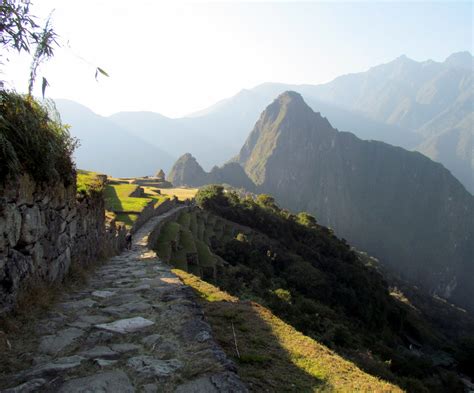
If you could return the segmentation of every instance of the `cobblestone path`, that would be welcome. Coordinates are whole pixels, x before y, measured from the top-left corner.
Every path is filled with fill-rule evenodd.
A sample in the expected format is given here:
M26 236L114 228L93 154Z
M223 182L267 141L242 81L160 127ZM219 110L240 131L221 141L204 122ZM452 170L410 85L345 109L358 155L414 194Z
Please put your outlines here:
M68 294L35 324L35 337L31 337L35 350L27 353L15 354L15 341L12 345L12 356L27 356L31 366L0 380L1 392L60 392L64 393L107 392L117 393L134 392L247 392L247 390L235 373L235 367L213 339L210 327L204 320L202 311L195 301L192 290L186 286L170 271L170 267L160 261L154 252L147 248L147 236L165 216L175 213L176 209L163 215L150 219L135 235L132 249L110 259L95 271L85 287Z

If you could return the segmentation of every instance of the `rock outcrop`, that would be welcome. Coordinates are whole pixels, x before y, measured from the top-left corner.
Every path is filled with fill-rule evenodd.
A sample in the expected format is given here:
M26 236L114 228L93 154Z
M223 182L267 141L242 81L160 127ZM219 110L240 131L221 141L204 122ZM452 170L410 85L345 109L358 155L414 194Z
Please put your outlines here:
M474 287L471 282L474 275L474 199L448 170L420 154L375 141L364 141L347 132L339 132L331 126L328 120L309 108L298 93L286 92L278 97L262 114L242 149L237 160L245 169L250 178L257 184L259 192L272 194L282 206L297 211L305 210L315 215L321 224L330 227L357 247L377 257L403 277L422 286L427 290L449 299L461 306L474 310Z

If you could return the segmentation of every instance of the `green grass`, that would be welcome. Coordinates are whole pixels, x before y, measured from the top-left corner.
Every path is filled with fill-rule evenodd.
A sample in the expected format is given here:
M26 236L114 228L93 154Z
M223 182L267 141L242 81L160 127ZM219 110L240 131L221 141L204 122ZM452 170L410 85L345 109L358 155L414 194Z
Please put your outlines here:
M193 236L197 237L197 221L196 212L194 212L190 214L190 223L189 228Z
M169 242L173 240L177 240L177 237L180 229L180 225L178 223L174 222L166 222L168 223L164 224L160 231L158 238L159 243L160 242Z
M189 213L183 213L179 216L178 221L178 223L183 227L187 229L189 229L190 226L191 216Z
M184 201L188 199L190 200L194 198L198 190L197 188L156 188L160 190L161 194L166 195L170 197L175 197L179 199L177 200Z
M166 262L170 262L171 252L171 244L168 242L157 242L155 248L155 250L159 258Z
M157 240L156 251L159 257L177 267L183 270L189 271L197 275L207 274L211 274L217 263L217 258L210 250L208 245L202 240L203 232L210 227L205 221L200 213L195 212L191 213L184 213L179 216L176 221L166 223L161 229ZM188 263L187 258L189 253L197 253L197 265ZM176 247L173 252L172 241L176 241ZM205 215L206 220L209 215Z
M130 213L119 213L117 214L116 215L116 220L125 224L129 227L133 226L133 225L138 218L139 215L138 214Z
M205 226L204 222L202 220L198 220L197 229L197 236L196 236L199 240L203 240L204 236Z
M75 139L71 137L67 126L61 124L52 107L27 95L22 95L2 89L0 93L0 162L0 181L28 174L38 183L53 183L61 181L66 185L74 184L74 165L72 156L77 143Z
M180 270L173 270L185 284L191 287L198 295L206 317L212 328L214 337L229 357L234 360L240 377L255 391L306 392L402 392L399 387L379 379L364 372L353 363L343 358L323 345L299 332L274 315L271 311L257 303L246 301L244 302L195 276ZM236 353L233 327L236 336L240 357Z
M191 253L197 252L196 245L195 241L191 232L187 230L182 229L180 232L180 237L179 241L180 245L186 252Z
M133 184L108 184L105 188L104 194L105 196L106 209L115 212L140 213L145 207L151 203L156 207L168 199L168 197L159 195L151 195L147 194L143 197L133 197L129 196L139 187Z
M77 170L77 193L84 196L102 192L104 189L104 184L102 180L98 177L99 175L98 173L89 171L81 170Z
M181 269L182 270L186 270L188 269L188 265L186 257L186 251L184 250L179 250L175 252L172 252L172 254L170 258L170 263L177 268Z
M197 240L195 243L196 245L199 261L199 265L205 267L210 267L215 266L216 259L209 249L208 245L201 241Z

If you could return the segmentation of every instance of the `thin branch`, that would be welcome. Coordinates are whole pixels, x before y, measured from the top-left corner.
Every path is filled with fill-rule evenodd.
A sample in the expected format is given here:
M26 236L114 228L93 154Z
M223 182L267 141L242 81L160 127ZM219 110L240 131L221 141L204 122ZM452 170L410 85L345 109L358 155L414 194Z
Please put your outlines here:
M236 335L233 322L231 322L232 329L233 333L235 348L238 357L240 360L240 353L238 347Z

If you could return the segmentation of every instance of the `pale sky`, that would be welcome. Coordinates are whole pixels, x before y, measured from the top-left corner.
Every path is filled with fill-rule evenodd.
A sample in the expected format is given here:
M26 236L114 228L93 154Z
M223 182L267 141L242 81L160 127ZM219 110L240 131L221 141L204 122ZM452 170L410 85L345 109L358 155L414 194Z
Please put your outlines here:
M304 83L315 84L326 82L342 74L364 71L372 66L389 61L403 54L416 60L432 59L440 62L455 51L473 51L473 7L471 2L390 2L386 1L358 2L196 2L137 0L32 0L34 14L44 18L54 8L53 23L64 47L57 49L55 57L40 68L38 77L45 76L51 85L47 91L47 97L72 99L103 115L126 110L149 110L171 117L179 117L202 109L245 88L250 88L264 82ZM10 61L4 68L3 80L20 91L25 91L30 59L10 56ZM110 78L94 79L94 66L100 66L110 74Z

